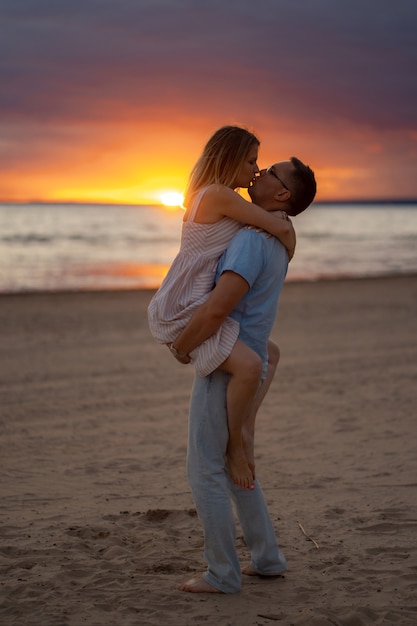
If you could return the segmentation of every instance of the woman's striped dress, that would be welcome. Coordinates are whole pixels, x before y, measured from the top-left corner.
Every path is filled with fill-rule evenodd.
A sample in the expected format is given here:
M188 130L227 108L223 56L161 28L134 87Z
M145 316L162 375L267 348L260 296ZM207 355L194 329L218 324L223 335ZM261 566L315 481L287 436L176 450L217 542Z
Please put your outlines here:
M180 249L159 289L151 301L147 311L150 330L156 341L163 344L175 341L190 319L195 310L206 301L213 287L218 261L234 235L242 228L242 224L226 217L213 224L198 223L194 221L199 203L207 188L203 188L197 196L191 208L187 221L183 221ZM239 334L239 324L228 316L217 332L190 353L192 361L199 376L206 376L217 368L230 354Z

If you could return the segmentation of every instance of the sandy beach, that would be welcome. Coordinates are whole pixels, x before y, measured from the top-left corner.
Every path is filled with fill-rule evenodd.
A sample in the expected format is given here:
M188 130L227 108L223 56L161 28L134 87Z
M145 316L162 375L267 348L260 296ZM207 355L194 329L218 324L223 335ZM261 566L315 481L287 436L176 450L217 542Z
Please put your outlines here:
M280 344L282 355L277 375L258 418L256 445L257 470L288 565L285 576L275 579L245 577L241 593L234 595L187 594L176 590L176 584L204 570L202 534L185 475L188 401L193 377L193 368L179 365L164 348L154 343L148 331L145 311L153 291L0 295L0 407L1 415L0 624L7 626L201 626L264 626L276 623L286 626L415 626L417 622L417 276L407 277L285 284L272 338ZM236 542L243 564L249 559L239 526Z

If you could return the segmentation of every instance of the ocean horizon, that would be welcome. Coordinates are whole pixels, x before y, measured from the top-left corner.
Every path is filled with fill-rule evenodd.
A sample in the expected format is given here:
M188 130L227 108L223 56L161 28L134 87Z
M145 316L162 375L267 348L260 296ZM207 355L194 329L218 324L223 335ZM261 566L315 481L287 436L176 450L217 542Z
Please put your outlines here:
M142 289L155 289L159 286L179 248L183 210L179 208L145 205L95 203L38 202L34 203L0 203L0 293L12 293L50 291ZM307 281L404 275L417 273L417 200L402 200L326 201L315 202L307 211L292 220L298 236L296 253L289 266L287 281Z

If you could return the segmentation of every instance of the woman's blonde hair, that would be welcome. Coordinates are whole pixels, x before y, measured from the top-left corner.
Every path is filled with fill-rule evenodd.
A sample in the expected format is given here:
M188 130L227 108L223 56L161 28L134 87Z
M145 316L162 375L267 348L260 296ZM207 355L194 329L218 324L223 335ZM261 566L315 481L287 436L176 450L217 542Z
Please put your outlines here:
M234 184L240 169L251 148L260 144L259 139L245 128L236 126L225 126L218 129L210 138L204 148L203 152L192 169L185 194L188 198L204 186L212 184L219 184L230 186Z

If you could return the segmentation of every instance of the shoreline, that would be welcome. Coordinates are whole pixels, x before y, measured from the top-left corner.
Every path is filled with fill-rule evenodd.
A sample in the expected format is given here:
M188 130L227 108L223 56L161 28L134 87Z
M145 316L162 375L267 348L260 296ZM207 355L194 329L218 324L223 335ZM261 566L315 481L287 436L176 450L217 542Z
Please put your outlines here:
M35 290L5 291L0 291L0 298L12 296L51 296L55 294L59 295L90 294L133 293L143 292L145 293L156 292L159 287L124 287L102 288L93 289L91 288L64 289L60 290L56 289L52 290L43 289ZM417 278L417 272L411 271L412 272L397 274L385 274L357 276L349 276L345 275L335 276L324 276L316 278L306 278L286 279L285 285L306 285L326 283L345 282L384 281L382 280L412 279Z
M258 416L255 449L257 471L288 566L285 576L275 580L245 577L240 595L208 596L179 592L175 585L204 570L202 534L186 479L187 415L193 368L179 365L164 347L154 343L147 328L146 308L155 290L56 292L0 294L0 457L2 461L0 546L2 601L0 621L12 626L78 626L82 623L117 626L176 626L187 623L263 625L276 621L297 626L323 626L327 624L414 626L417 620L414 591L417 584L416 409L417 401L417 275L284 284L272 339L280 345L281 359L277 374ZM239 525L236 548L243 564L249 557ZM301 533L300 524L319 547Z

